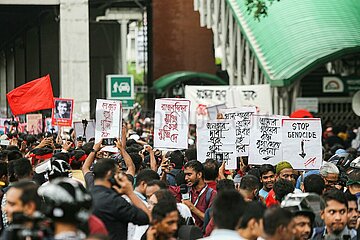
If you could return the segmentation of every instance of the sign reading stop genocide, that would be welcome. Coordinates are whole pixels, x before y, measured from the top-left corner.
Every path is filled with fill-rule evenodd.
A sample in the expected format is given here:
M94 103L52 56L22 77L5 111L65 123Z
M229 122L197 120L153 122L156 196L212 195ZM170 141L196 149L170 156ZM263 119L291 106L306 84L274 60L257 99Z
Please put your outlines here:
M316 118L305 118L303 119L283 119L283 138L282 142L283 146L283 160L290 162L295 169L320 169L322 162L322 150L321 139L322 133L321 120Z

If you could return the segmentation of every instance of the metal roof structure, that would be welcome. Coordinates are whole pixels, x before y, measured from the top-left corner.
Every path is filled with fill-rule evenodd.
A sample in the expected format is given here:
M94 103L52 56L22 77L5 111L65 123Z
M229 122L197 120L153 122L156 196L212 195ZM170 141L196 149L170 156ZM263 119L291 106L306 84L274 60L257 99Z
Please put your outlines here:
M268 16L258 21L253 16L248 14L247 9L243 0L227 0L232 10L234 15L257 58L269 82L274 86L284 86L288 85L302 75L306 74L310 70L333 59L352 52L360 51L360 1L354 0L339 1L337 0L294 0L296 1L283 0L279 2L274 2L269 8Z
M268 9L268 16L257 21L253 15L248 13L244 0L194 0L194 9L200 12L200 24L213 29L215 46L221 46L224 54L222 59L223 69L228 71L231 84L256 84L268 82L273 86L285 87L290 85L315 68L349 53L360 52L360 0L347 0L343 1L335 0L288 0L274 1Z

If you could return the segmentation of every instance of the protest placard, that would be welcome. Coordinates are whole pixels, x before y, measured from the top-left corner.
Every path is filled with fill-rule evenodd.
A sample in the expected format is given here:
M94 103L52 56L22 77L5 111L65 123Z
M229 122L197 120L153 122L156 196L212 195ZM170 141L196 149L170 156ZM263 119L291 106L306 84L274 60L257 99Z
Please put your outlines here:
M154 133L154 148L167 149L187 149L188 147L189 114L190 108L190 101L185 99L173 98L175 99L155 99L155 110Z
M52 118L45 118L44 122L45 128L45 132L58 132L59 128L58 126L54 125L52 125Z
M256 108L254 107L242 107L240 108L221 109L220 111L222 114L224 119L231 119L235 121L236 135L236 144L237 156L248 156L248 152L250 140L250 134L251 120L252 120L251 116L255 113L256 113Z
M42 119L42 114L27 114L26 116L27 128L27 132L30 134L37 134L42 133L43 126Z
M230 86L201 86L185 85L185 98L190 100L191 104L190 109L190 124L195 124L199 121L205 120L209 120L209 114L206 108L217 105L224 104L228 101L227 98L228 98L227 94Z
M250 85L232 86L228 93L229 97L227 104L227 107L248 106L255 106L259 114L272 114L273 110L272 108L272 104L271 89L269 84L263 84L259 85Z
M226 162L225 167L227 169L236 169L237 167L236 147L234 143L236 142L235 127L234 120L217 119L219 120L208 120L197 124L197 158L200 162L204 162L208 159L214 159L221 163L224 161Z
M72 126L73 105L73 99L54 98L54 106L55 106L52 110L52 125L61 126Z
M120 101L111 100L97 99L96 108L96 119L95 136L95 140L96 144L100 139L108 139L119 138L121 137L122 123L122 110Z
M209 120L213 120L218 119L218 115L222 109L226 109L226 105L224 104L218 104L220 105L216 105L207 107L207 109Z
M322 162L322 146L321 142L322 134L321 119L312 119L308 118L300 119L299 118L295 119L290 118L288 119L283 119L283 159L291 163L294 169L320 169Z
M79 136L86 137L87 141L91 138L95 137L95 130L96 124L94 120L88 120L85 135L84 134L84 127L82 122L75 121L73 125L74 125L74 127L75 133L77 137Z
M282 116L253 115L252 118L252 122L250 130L249 160L249 164L261 165L264 164L270 164L274 165L281 161L282 161Z

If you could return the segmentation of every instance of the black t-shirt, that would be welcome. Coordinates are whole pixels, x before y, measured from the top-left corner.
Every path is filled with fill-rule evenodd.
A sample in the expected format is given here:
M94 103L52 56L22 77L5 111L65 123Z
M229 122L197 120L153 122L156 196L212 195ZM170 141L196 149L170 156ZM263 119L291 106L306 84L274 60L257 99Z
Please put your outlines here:
M144 225L149 224L149 220L146 213L134 206L129 203L122 197L112 189L101 186L96 185L92 188L91 193L93 197L93 214L95 215L103 221L106 227L109 232L110 239L122 240L127 240L127 231L128 223L131 222L137 225Z

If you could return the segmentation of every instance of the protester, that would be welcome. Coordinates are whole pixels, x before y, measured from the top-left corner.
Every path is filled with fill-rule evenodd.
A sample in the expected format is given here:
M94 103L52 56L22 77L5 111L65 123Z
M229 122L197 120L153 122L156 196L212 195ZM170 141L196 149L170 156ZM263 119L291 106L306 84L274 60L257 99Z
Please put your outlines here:
M84 239L87 233L81 231L81 225L86 224L90 216L90 210L92 202L91 196L79 182L69 178L59 178L38 189L39 195L43 197L45 201L45 212L46 216L52 219L54 223L54 239L64 240L73 239Z
M137 180L135 186L134 192L138 197L145 205L148 209L149 207L147 200L146 194L148 183L154 180L159 180L159 175L154 171L150 169L142 169L137 176ZM133 237L135 233L136 232L136 228L144 229L144 226L140 226L129 223L128 228L128 239L137 239ZM140 238L142 235L141 233ZM137 230L137 231L141 231L139 230Z
M101 159L95 164L93 172L95 181L94 186L91 192L93 199L93 213L103 221L109 233L111 239L127 239L127 231L128 223L131 222L138 225L145 225L149 223L150 212L148 210L146 206L138 197L134 192L131 183L124 174L119 177L120 170L116 163L113 159ZM125 194L131 201L133 205L131 205L120 195Z
M275 194L275 199L279 205L282 201L283 201L284 197L290 193L292 193L294 192L294 188L293 183L285 179L279 179L279 180L275 182L273 189L273 190Z
M312 232L312 228L315 217L313 210L309 204L310 200L315 195L309 194L305 194L299 193L301 194L289 194L284 201L282 201L281 207L290 211L293 213L293 218L292 220L293 224L293 228L294 240L306 240L310 238Z
M323 202L321 202L321 217L324 221L326 227L316 228L315 227L313 239L315 240L322 239L356 239L356 236L351 236L351 231L347 228L348 216L348 204L345 195L341 190L331 189L323 194Z
M354 149L347 149L353 139L360 134L344 126L325 130L323 142L323 161L320 169L315 169L314 163L309 163L304 172L294 170L294 159L282 160L273 167L275 157L268 161L272 164L252 165L247 156L237 157L237 169L225 170L228 162L224 161L220 165L217 159L209 159L196 153L196 127L191 124L189 132L189 148L167 151L153 148L155 130L153 125L154 121L138 110L132 110L122 129L121 139L117 139L111 153L102 143L102 138L96 144L93 139L87 143L85 137L61 126L59 131L54 130L36 135L18 132L13 125L9 133L0 136L1 140L9 139L9 146L0 145L0 196L2 208L3 235L14 232L14 222L25 230L34 231L46 219L49 230L55 231L55 236L51 232L48 239L123 239L131 240L146 239L216 239L285 239L297 240L314 239L355 239L359 230L360 168L360 148L356 145ZM306 158L310 157L307 141L304 147ZM25 219L24 223L18 224L19 213ZM41 194L42 200L36 194L39 185ZM62 219L60 212L71 217ZM71 199L70 207L66 203L65 199ZM54 110L59 118L60 108ZM305 153L294 152L296 157ZM304 195L312 197L302 201ZM304 193L297 196L300 188ZM89 201L90 196L93 200L92 207ZM266 202L268 209L260 202ZM83 185L89 190L90 194L86 192ZM70 110L70 105L63 109ZM20 187L27 184L31 187ZM54 215L58 210L60 215Z
M21 214L25 216L31 217L35 212L40 209L41 205L41 200L37 193L37 189L38 189L37 185L33 182L29 181L22 181L13 184L7 192L6 204L5 205L4 210L7 215L7 219L10 224L13 223L14 217L14 213Z
M280 179L288 180L289 181L295 186L295 184L294 171L292 165L288 162L284 161L279 163L276 165L276 173L275 178L277 182ZM275 198L275 193L273 188L272 190L270 190L266 199L266 206L269 207L273 205L277 205L279 203L278 202ZM301 192L300 190L296 189L295 188L294 192Z
M311 175L305 177L303 185L303 191L307 193L315 193L319 195L321 195L324 193L325 189L325 182L323 178L319 175L315 174L311 174Z
M204 178L205 182L210 188L215 189L216 189L216 181L218 177L219 169L219 165L217 161L213 159L208 159L204 162L203 167L204 165Z
M293 225L292 218L293 216L291 212L285 209L278 207L271 207L265 211L264 218L264 225L265 239L268 240L289 240L293 239L293 229L294 223Z
M360 169L354 169L349 173L348 178L347 187L350 193L356 196L359 201L360 197Z
M356 196L351 194L350 192L346 192L345 195L347 201L348 207L348 220L347 225L348 229L352 232L351 235L356 235L356 231L360 214L358 210L358 202Z
M202 164L199 161L193 160L186 163L184 167L185 178L187 185L190 189L189 191L190 195L190 199L182 199L180 192L180 187L176 187L170 186L169 188L173 193L176 197L177 201L184 203L191 210L192 214L195 219L195 224L200 228L202 228L206 209L210 208L216 195L216 190L211 188L205 183L204 178L204 169ZM165 169L163 172L162 179L167 176Z
M241 178L241 179L239 192L241 193L245 201L251 201L256 200L258 196L260 183L258 178L252 175L246 175Z
M261 166L259 170L260 174L260 180L263 185L262 189L259 192L259 196L263 199L261 200L265 202L269 192L273 187L275 180L275 169L272 165L268 164L265 164Z
M146 233L146 237L142 237L141 239L152 240L175 240L176 238L174 237L178 228L179 214L177 210L176 201L171 202L167 201L159 201L154 207L152 211L152 218L151 225Z
M327 190L337 187L335 186L337 185L339 178L339 170L336 166L335 164L328 162L324 162L320 169L320 174L323 178L325 182L326 191Z
M236 230L237 230L239 226L239 222L244 213L246 207L246 203L240 193L235 190L225 190L217 195L214 201L213 208L213 213L214 221L216 228L214 229L209 237L203 238L208 240L217 239L231 239L235 240L238 239L242 239Z
M259 202L254 201L248 203L243 216L242 216L239 227L238 232L241 237L245 239L251 240L255 240L261 237L264 237L263 219L266 208L266 206Z
M203 228L204 236L205 237L209 236L214 229L215 227L214 220L212 216L212 206L208 208L205 213L204 222ZM226 190L234 190L235 188L235 186L234 181L233 181L229 179L222 179L218 181L216 187L217 193L219 193Z
M184 165L184 155L181 151L177 150L172 152L171 152L168 158L168 162L169 161L171 165L171 169L169 173L167 175L167 180L168 184L172 186L176 186L176 176L181 172L182 168Z

